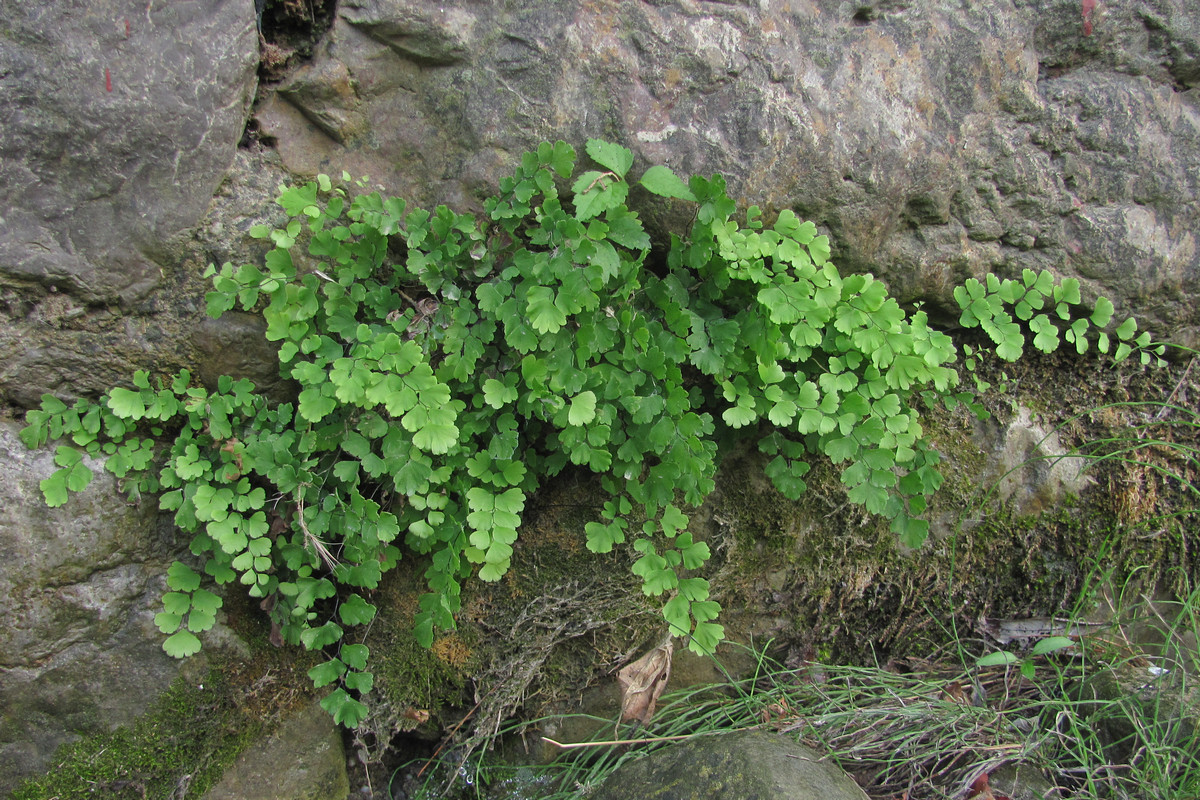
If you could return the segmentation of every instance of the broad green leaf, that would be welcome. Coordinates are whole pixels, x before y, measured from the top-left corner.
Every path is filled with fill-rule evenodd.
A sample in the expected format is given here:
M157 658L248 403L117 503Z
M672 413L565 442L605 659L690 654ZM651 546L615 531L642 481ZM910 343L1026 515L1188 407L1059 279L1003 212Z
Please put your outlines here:
M586 144L586 150L589 156L597 163L605 167L621 178L625 176L633 162L633 155L631 151L619 145L596 139L589 139Z
M339 606L339 616L344 625L364 625L368 623L374 618L376 611L376 606L366 602L359 594L353 594Z
M67 501L69 496L67 489L66 469L58 469L50 476L39 483L46 505L52 508L63 506Z
M588 522L585 526L585 532L587 536L587 548L593 553L607 553L612 551L614 545L624 543L625 539L624 527L626 523L622 520L616 520L608 524L596 522Z
M652 242L635 213L621 209L615 209L608 212L605 218L609 225L608 238L612 241L631 250L646 250L650 248Z
M720 642L725 638L724 629L722 625L709 622L697 622L692 632L688 646L689 650L697 655L704 656L712 656Z
M660 556L650 554L646 554L633 565L632 571L643 578L642 592L648 596L659 596L674 589L678 584L678 577L666 560Z
M276 201L289 215L294 217L302 215L308 207L315 205L317 198L317 185L314 181L300 186L284 187Z
M307 629L301 632L300 638L306 649L311 650L317 650L334 643L341 639L343 634L343 628L332 622L328 622L319 627Z
M527 301L527 314L529 322L536 331L542 334L549 334L557 332L566 322L567 316L557 304L553 289L543 286L538 286L529 291Z
M672 635L677 636L687 636L691 631L691 618L688 601L681 595L677 595L664 605L662 613Z
M341 660L334 658L320 664L310 669L307 674L316 688L321 688L338 680L346 672L346 666Z
M685 532L677 537L676 544L682 556L683 566L687 569L698 569L709 560L711 554L706 542L692 542L692 534Z
M333 473L338 479L348 483L354 483L357 479L360 467L360 463L355 461L340 461L333 465Z
M203 589L195 589L191 595L191 607L206 613L213 614L222 607L223 603L221 597L213 593Z
M342 661L352 669L361 670L365 669L369 654L369 650L367 646L363 644L350 644L342 647L339 654Z
M589 172L584 174L573 184L575 215L576 221L585 222L610 210L622 207L628 195L628 185L624 181L615 179L609 173Z
M1067 341L1075 344L1077 353L1082 354L1086 352L1090 343L1087 337L1088 320L1084 319L1076 319L1066 331L1064 335Z
M901 543L906 547L914 549L919 548L924 542L928 535L928 521L910 516L905 513L900 513L892 520L891 531L897 535Z
M348 728L357 728L362 721L367 716L368 710L364 704L352 698L344 689L339 688L321 700L320 706L332 715L336 723Z
M108 393L107 405L114 414L121 418L136 420L142 419L145 415L146 408L141 391L133 391L117 386Z
M560 140L554 144L548 160L552 169L563 179L568 179L574 168L576 154L574 148Z
M434 621L431 614L423 610L417 612L414 622L414 627L413 629L414 637L420 646L427 649L432 646L434 638L434 630L433 632Z
M314 386L302 391L299 396L298 411L303 418L311 422L319 422L336 408L337 402L334 398L324 394L321 386Z
M1049 353L1057 349L1059 342L1059 333L1057 328L1044 313L1032 319L1030 327L1035 333L1034 346L1042 352Z
M494 313L499 310L512 290L507 284L499 283L484 283L476 288L476 298L480 310L490 313Z
M1054 288L1053 293L1054 298L1057 303L1065 303L1075 305L1082 303L1079 280L1072 278L1065 278Z
M568 416L568 423L573 426L581 426L591 422L596 417L596 396L591 390L580 393L571 400Z
M646 170L639 182L642 186L654 194L665 197L696 201L696 196L686 184L668 167L661 165L655 165Z
M807 245L811 257L814 264L820 266L824 265L828 262L831 255L831 249L828 236L822 235L813 238Z
M188 615L187 629L195 633L200 633L211 629L215 624L216 620L215 615L195 608Z
M664 509L663 515L660 524L665 534L669 537L674 537L680 530L685 528L689 521L688 516L672 504L668 504ZM677 546L685 546L681 544Z
M768 308L771 322L779 324L790 324L798 322L806 316L815 306L811 296L811 288L807 283L789 280L785 282L769 285L760 290L757 297L760 303Z
M431 417L413 436L413 444L420 449L436 455L441 455L449 452L458 443L459 435L459 429L455 425L447 423L440 417Z
M513 486L520 484L527 474L527 469L524 463L520 461L512 461L503 468L501 475L506 483Z
M1076 642L1071 638L1063 636L1054 636L1039 640L1034 646L1030 652L1034 655L1042 655L1075 646Z
M985 655L977 659L976 665L980 667L997 666L1015 663L1020 660L1016 655L1008 651L996 651Z
M618 275L620 267L620 260L616 251L609 242L602 241L595 243L595 251L591 258L591 264L598 268L602 284L606 284ZM599 291L598 285L593 284L593 288Z
M199 588L200 576L188 566L176 560L168 569L167 576L168 587L180 592L193 592Z
M1022 356L1024 339L1018 332L1016 335L1007 337L1000 341L996 349L997 356L1006 361L1012 362L1017 360Z
M195 635L186 629L180 629L164 641L163 650L174 658L184 658L196 654L201 648L201 643Z
M237 514L231 514L220 520L207 522L206 529L210 537L219 544L224 552L233 555L241 553L246 547L248 539L241 529L241 516Z
M757 419L757 415L752 406L743 403L744 398L742 398L737 405L728 408L722 413L722 417L726 424L734 428L741 428L752 423Z
M516 400L518 396L516 389L494 378L490 378L484 381L483 388L485 402L493 408L498 409Z
M508 561L496 562L486 561L479 570L478 577L485 582L494 582L500 580L507 572L509 565Z
M167 614L178 616L186 614L191 607L191 597L188 593L174 592L168 592L163 594L163 606Z
M234 293L225 291L211 291L206 293L205 297L206 303L206 312L212 319L218 319L226 312L234 308L238 301L238 295Z
M344 679L345 684L348 689L353 691L357 691L363 694L370 692L373 687L373 674L368 672L354 671L347 673Z
M1107 298L1102 296L1097 298L1094 310L1090 318L1091 323L1099 328L1106 327L1110 322L1115 309L1111 301Z
M823 448L826 454L835 462L839 462L849 460L854 458L858 452L859 448L858 442L851 436L845 437L836 437L831 439L825 444Z

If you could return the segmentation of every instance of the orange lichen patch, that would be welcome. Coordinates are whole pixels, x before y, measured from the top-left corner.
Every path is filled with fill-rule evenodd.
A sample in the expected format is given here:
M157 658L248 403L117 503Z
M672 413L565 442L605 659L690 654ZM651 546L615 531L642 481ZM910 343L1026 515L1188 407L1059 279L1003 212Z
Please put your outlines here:
M451 633L436 639L431 648L433 654L444 663L456 668L462 668L470 662L473 652L456 634Z

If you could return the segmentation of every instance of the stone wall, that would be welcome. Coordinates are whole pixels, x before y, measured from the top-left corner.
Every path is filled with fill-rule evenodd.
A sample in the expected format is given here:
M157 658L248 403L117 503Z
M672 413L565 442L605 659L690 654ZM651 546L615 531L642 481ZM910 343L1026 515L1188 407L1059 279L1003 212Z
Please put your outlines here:
M174 2L13 0L0 9L0 405L18 414L44 394L94 396L141 368L165 372L187 366L207 380L230 371L271 382L276 367L252 317L205 320L201 273L209 261L255 259L262 249L245 235L252 224L274 219L271 200L281 179L347 170L418 202L472 208L539 140L607 138L635 151L635 172L661 162L683 173L725 173L734 196L772 212L791 207L830 234L842 268L875 271L903 298L943 304L948 287L971 275L1045 268L1082 279L1087 296L1104 293L1161 335L1200 344L1197 283L1200 272L1200 0L955 2L944 0L698 2L694 0L510 2L343 0L306 58L260 37L253 0ZM44 767L58 741L122 720L173 673L146 618L171 549L151 511L129 508L108 481L54 513L42 507L36 488L51 455L26 453L7 422L0 436L4 491L0 533L8 557L0 581L9 609L0 652L0 774L11 777ZM633 198L640 211L657 230L679 225L648 197ZM260 46L270 59L271 83L258 83Z
M112 477L103 475L100 461L85 462L101 476L67 505L53 510L43 504L38 483L56 469L51 450L31 452L18 440L13 423L0 420L0 552L5 553L0 566L0 674L0 796L21 776L45 769L57 746L69 739L132 721L177 673L179 663L162 652L153 616L160 609L166 570L179 548L167 531L160 531L152 503L137 507L120 502Z

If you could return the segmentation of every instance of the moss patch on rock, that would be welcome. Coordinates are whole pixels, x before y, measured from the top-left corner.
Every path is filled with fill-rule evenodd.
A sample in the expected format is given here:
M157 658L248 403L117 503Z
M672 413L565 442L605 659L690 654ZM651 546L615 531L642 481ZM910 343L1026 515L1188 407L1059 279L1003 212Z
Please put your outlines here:
M217 648L185 664L181 674L134 724L80 739L59 748L46 775L25 781L14 792L12 800L70 800L103 796L114 800L201 796L245 748L271 733L285 715L314 700L312 685L304 673L317 662L313 655L293 648L277 649L267 643L268 627L264 616L253 610L249 601L236 595L226 600L227 623L250 649L248 656Z
M1085 462L1092 481L1077 494L1063 492L1050 503L1026 503L1041 474L1031 470L1006 501L993 488L1003 475L996 467L1003 432L1019 406L1044 409L1035 419L1048 431L1055 431L1069 451L1101 453L1087 444L1126 435L1162 409L1139 402L1163 402L1187 382L1186 368L1109 371L1086 359L1033 358L1033 365L1009 366L1010 392L992 405L993 421L984 425L962 412L931 411L923 423L944 457L941 468L946 480L929 508L933 534L920 550L905 553L885 526L848 503L836 469L827 462L817 462L808 477L809 490L797 503L782 497L762 476L763 459L755 452L734 452L722 466L716 492L706 505L718 543L710 542L725 560L713 584L721 591L727 627L761 643L769 638L792 661L815 659L862 665L884 662L890 658L934 653L961 638L978 638L986 628L985 620L1045 616L1071 612L1090 574L1099 569L1121 581L1136 573L1141 586L1180 588L1197 577L1192 557L1198 542L1188 522L1196 507L1194 466L1185 456L1197 430L1184 424L1146 436L1135 457ZM1170 435L1180 447L1153 443Z
M93 736L62 747L56 755L54 768L46 775L26 782L13 793L14 800L36 800L107 797L115 800L173 796L182 789L201 795L248 744L266 732L266 725L245 713L234 701L229 679L219 670L213 670L196 680L178 679L141 720L131 727L122 727L110 733Z

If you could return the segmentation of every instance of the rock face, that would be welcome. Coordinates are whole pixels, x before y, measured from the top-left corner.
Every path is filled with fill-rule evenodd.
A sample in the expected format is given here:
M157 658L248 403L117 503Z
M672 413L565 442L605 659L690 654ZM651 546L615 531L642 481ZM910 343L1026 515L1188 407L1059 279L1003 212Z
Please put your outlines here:
M80 734L107 729L133 720L177 673L179 663L162 652L153 616L160 608L166 568L176 556L168 537L159 537L155 504L132 507L117 503L114 482L97 461L86 462L96 475L91 486L58 509L46 508L37 483L56 469L52 451L29 452L17 438L14 424L0 421L0 551L5 554L0 567L0 667L0 797L23 776L45 769L57 745Z
M280 176L349 170L415 202L471 208L540 140L603 137L633 148L639 169L662 162L682 173L727 174L733 196L775 211L790 207L830 232L839 265L881 274L900 297L944 304L950 286L970 275L1044 268L1083 280L1087 297L1106 293L1162 336L1200 343L1200 312L1192 302L1200 271L1200 225L1200 0L1085 5L1075 0L1032 0L966 5L948 0L836 2L824 1L486 4L419 0L344 0L310 61L263 94L254 115L258 135L277 151L243 155L221 192L234 186L246 224L230 225L222 202L200 223L247 120L256 56L253 3L229 0L203 10L174 5L145 9L126 0L108 0L79 15L66 2L6 4L0 54L0 187L0 401L26 407L43 392L96 393L152 361L167 372L209 357L226 337L195 325L204 307L198 274L207 262L247 256L244 231L266 216ZM660 231L686 222L643 196L640 209Z
M313 703L283 722L273 735L249 748L233 766L228 769L221 781L204 795L202 800L273 800L278 797L293 800L343 800L349 795L349 783L340 729L318 703Z
M163 339L161 325L146 321L167 303L155 287L170 286L186 245L232 161L256 87L257 37L252 0L216 0L206 3L145 3L123 0L88 2L13 0L0 8L0 401L29 405L45 390L72 394L89 387L89 380L126 380L132 363L150 361Z
M994 444L991 451L992 465L982 481L984 486L995 482L1000 499L1010 504L1018 514L1033 514L1052 509L1069 497L1081 495L1094 480L1087 467L1092 466L1085 457L1071 454L1063 445L1058 434L1035 421L1029 408L1016 408L1012 419L1000 430L989 424L979 425L978 439Z
M0 143L3 230L0 234L0 273L12 279L56 286L85 302L134 301L159 284L162 261L171 258L173 239L187 232L202 216L241 136L252 90L258 50L250 0L226 0L202 4L152 4L115 0L85 4L18 0L5 4L1 57L5 63L0 90L4 134Z
M815 751L784 736L760 731L697 738L662 750L621 767L604 782L594 796L601 800L863 800L867 796L842 770Z
M629 146L639 158L633 173L660 162L684 174L721 172L729 177L731 195L773 211L792 208L830 233L839 265L883 275L896 295L937 304L967 275L1045 268L1082 279L1088 296L1104 293L1162 335L1200 345L1200 202L1200 0L959 2L950 0L813 0L482 3L465 0L344 0L313 58L262 95L252 117L266 150L236 150L251 115L259 43L252 1L6 0L0 7L0 405L27 408L44 392L96 395L143 366L162 373L185 365L209 382L225 371L272 379L278 368L257 320L243 317L203 324L204 265L261 256L245 233L256 221L276 222L269 205L280 179L319 172L361 174L418 203L474 208L539 140L603 138ZM174 673L150 621L171 547L157 539L154 516L127 507L108 480L56 512L44 508L36 484L51 469L49 453L29 454L7 425L0 430L0 545L0 601L11 622L0 633L0 784L45 765L55 745L73 734L125 721ZM671 207L634 196L640 211L658 231L683 225Z
M286 164L295 171L365 174L413 200L467 205L509 170L520 153L542 139L603 137L633 148L642 167L664 162L678 171L729 175L732 195L771 209L793 208L831 232L840 265L883 275L901 296L945 299L946 286L973 274L1047 268L1082 279L1090 293L1106 293L1160 331L1195 341L1200 319L1185 295L1196 290L1200 260L1196 237L1200 175L1200 6L1195 0L1090 5L1073 0L1023 0L1001 3L915 2L587 3L489 4L403 0L354 0L341 4L336 25L314 61L283 83L258 114L264 133L275 138Z

